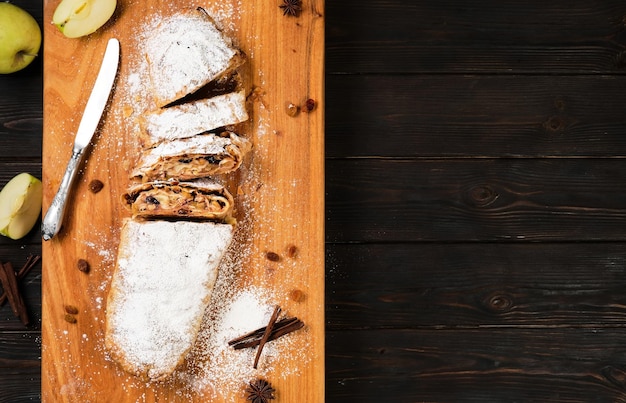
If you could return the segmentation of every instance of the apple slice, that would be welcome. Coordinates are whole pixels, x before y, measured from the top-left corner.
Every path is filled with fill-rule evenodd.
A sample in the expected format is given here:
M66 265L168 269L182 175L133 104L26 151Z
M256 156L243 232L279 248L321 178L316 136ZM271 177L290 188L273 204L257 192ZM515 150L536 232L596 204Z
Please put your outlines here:
M20 173L9 181L0 192L0 234L8 237L12 239L19 239L23 237L33 228L40 214L42 205L42 184L40 180L27 173Z
M117 2L116 0L62 0L57 7L53 15L52 21L65 36L69 38L75 38L87 35L94 32L108 21L115 11Z

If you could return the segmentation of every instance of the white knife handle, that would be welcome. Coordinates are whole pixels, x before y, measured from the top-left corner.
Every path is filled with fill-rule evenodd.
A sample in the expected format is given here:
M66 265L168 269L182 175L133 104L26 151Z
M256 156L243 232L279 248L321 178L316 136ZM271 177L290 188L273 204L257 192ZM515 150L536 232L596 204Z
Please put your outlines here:
M76 176L84 149L74 149L61 182L58 190L48 209L46 214L42 222L42 236L45 241L49 240L58 233L61 227L66 208L66 203L71 186Z

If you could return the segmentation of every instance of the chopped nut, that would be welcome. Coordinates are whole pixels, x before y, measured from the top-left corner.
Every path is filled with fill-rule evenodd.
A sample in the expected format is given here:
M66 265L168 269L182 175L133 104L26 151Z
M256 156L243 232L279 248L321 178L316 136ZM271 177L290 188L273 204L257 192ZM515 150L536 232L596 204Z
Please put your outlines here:
M270 251L266 253L266 258L271 261L276 262L280 261L280 255L277 254L277 253Z
M103 189L104 185L100 180L96 179L93 180L89 182L89 190L94 194L99 192Z
M78 308L72 305L66 305L65 304L64 309L67 314L74 315L78 314L79 312Z
M66 322L74 324L78 322L77 321L76 317L70 314L66 314L64 317L64 318Z
M90 269L90 265L89 264L86 260L82 259L79 259L77 263L78 270L85 273L89 273Z

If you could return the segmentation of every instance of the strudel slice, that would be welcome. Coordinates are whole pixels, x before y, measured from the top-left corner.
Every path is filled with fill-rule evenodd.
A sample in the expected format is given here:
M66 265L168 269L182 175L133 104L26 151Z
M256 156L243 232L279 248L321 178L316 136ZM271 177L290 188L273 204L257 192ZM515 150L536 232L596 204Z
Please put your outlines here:
M218 266L232 239L233 226L219 223L186 221L140 221L127 219L122 228L116 266L107 300L105 345L111 357L125 370L146 380L164 380L183 362L195 342L205 310L209 303L218 272Z
M244 90L220 95L211 98L198 100L173 106L149 113L141 118L141 142L144 148L152 147L164 141L187 138L202 133L214 130L225 126L237 124L248 120Z
M245 155L253 148L249 140L227 131L220 134L208 133L185 139L180 139L164 142L153 148L144 151L131 174L131 178L143 181L167 180L172 178L181 181L207 177L211 175L227 173L237 169L241 164Z
M162 218L174 218L178 219L185 218L196 220L210 220L222 222L235 222L232 213L234 204L232 195L222 186L216 183L207 181L193 182L159 181L143 183L133 186L124 196L124 200L132 213L132 217L141 219Z
M211 17L201 7L176 14L161 21L153 34L147 40L145 46L145 55L149 65L149 72L156 104L159 108L167 105L197 90L210 82L226 75L232 72L245 61L245 55L233 45L231 40L220 31Z

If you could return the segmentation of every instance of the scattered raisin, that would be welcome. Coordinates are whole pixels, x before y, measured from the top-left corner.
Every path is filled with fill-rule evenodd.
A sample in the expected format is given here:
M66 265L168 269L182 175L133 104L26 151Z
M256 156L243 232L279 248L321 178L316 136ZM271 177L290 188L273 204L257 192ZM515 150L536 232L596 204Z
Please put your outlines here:
M66 322L74 324L78 322L77 321L76 317L70 314L66 314L64 317L64 318Z
M287 256L290 258L294 258L296 257L298 253L298 248L294 245L292 244L287 247Z
M219 164L220 160L216 156L210 155L208 155L202 158L206 159L205 160L211 164Z
M89 264L86 260L82 259L79 259L77 263L78 270L85 273L89 273L90 269L90 265Z
M280 261L280 257L277 253L270 251L266 253L266 258L271 261L276 262Z
M79 312L78 308L72 305L66 305L65 304L64 309L67 314L74 315L78 314Z
M302 291L298 289L294 289L289 292L289 297L292 301L297 302L302 302L305 298L305 293Z
M302 108L302 111L306 113L311 112L315 109L316 105L316 104L315 100L311 99L307 99L304 104Z
M90 181L89 186L89 190L94 194L99 192L103 189L104 185L103 182L97 179L93 179L95 180Z
M291 117L296 117L294 116L298 115L300 108L296 105L292 103L288 103L286 107L286 111L287 115Z
M161 203L153 196L147 196L146 198L146 202L150 204L158 205Z

